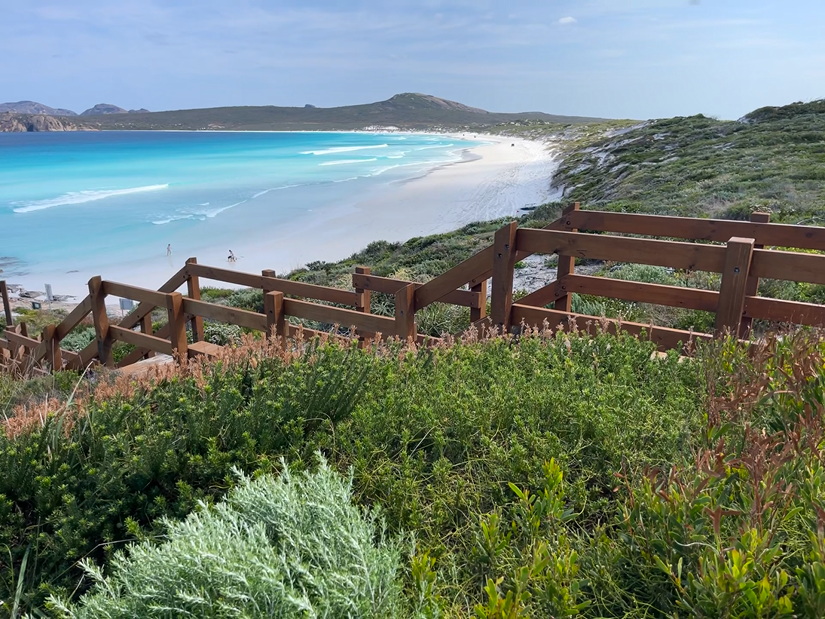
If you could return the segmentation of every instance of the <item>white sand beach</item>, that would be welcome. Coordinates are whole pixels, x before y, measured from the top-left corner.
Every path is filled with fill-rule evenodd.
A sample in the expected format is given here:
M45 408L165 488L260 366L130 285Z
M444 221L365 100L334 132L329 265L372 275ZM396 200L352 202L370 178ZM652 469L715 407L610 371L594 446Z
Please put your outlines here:
M258 274L263 269L273 269L280 275L315 260L342 260L376 240L403 241L413 237L448 231L472 222L522 214L521 209L561 198L549 188L556 165L556 153L545 143L501 136L477 136L488 143L467 150L463 161L439 167L420 177L383 186L339 206L309 224L289 224L276 230L263 230L248 238L238 238L231 247L209 245L208 238L195 254L175 246L170 256L160 250L156 256L124 263L100 264L97 273L41 273L13 278L8 284L20 284L25 290L44 291L44 282L51 283L55 295L74 295L79 302L88 291L87 282L92 275L155 290L180 268L188 257L195 256L199 263ZM227 262L230 248L238 258L236 262Z

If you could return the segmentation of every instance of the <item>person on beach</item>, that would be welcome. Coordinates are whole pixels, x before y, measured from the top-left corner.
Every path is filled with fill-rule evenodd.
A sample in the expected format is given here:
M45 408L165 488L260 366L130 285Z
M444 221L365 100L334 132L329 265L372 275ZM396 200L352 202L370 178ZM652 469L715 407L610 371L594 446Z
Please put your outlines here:
M235 255L232 250L229 250L229 254L228 259L229 262L236 262L237 259Z
M172 252L171 244L168 244L166 250L166 254L167 256L171 256Z

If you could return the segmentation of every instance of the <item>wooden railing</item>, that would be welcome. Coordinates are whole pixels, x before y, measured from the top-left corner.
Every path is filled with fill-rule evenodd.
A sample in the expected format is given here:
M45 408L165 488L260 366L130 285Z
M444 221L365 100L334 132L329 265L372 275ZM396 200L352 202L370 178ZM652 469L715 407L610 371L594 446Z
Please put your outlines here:
M282 279L268 269L259 275L199 264L193 257L157 291L93 277L89 282L89 293L60 324L46 327L39 337L28 336L25 324L13 326L6 284L0 280L7 329L0 337L0 364L10 367L81 369L93 362L113 366L112 345L119 340L135 346L117 365L125 366L158 353L177 355L180 359L216 352L216 347L204 341L204 319L233 324L274 337L293 338L299 331L309 335L320 333L291 323L290 317L353 328L359 335L423 339L416 329L415 314L436 302L468 307L472 322L508 331L528 326L574 324L579 328L592 328L596 318L609 329L644 333L665 350L726 333L747 337L753 319L825 327L825 306L758 297L760 277L825 285L825 255L797 252L786 249L825 251L825 228L772 224L767 214L755 213L749 222L582 211L577 203L566 209L561 218L543 229L518 228L515 222L498 229L492 245L425 284L372 275L368 267L356 267L350 291ZM572 294L583 294L712 312L717 316L713 335L572 313ZM722 274L719 291L619 280L575 273L576 258L654 265L688 271L705 271ZM558 254L557 278L514 302L513 283L516 262L532 254ZM265 310L261 313L202 301L202 279L262 290ZM79 353L62 349L61 340L91 315L96 339ZM139 302L135 309L116 323L106 312L106 298L111 295ZM371 314L371 293L391 294L396 304L393 317ZM153 333L152 313L159 309L165 313L166 323ZM488 317L488 279L490 313Z

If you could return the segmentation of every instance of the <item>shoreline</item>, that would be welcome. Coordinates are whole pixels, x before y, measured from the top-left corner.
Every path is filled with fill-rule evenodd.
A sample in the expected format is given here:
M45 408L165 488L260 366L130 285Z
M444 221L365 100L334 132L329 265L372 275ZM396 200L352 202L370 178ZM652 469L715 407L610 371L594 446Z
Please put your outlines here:
M458 139L478 139L485 143L462 150L462 159L437 166L420 176L387 183L325 211L310 223L289 223L277 230L262 230L253 238L241 239L231 248L239 259L231 264L226 259L228 248L206 242L194 252L187 255L177 252L145 259L103 265L94 273L45 272L19 276L7 281L10 286L20 285L26 291L43 291L45 282L50 282L55 295L75 297L65 305L75 305L87 295L87 281L94 276L155 290L182 267L188 257L196 257L199 263L251 273L259 273L264 269L274 269L280 276L313 261L335 261L344 259L375 241L402 242L414 237L450 231L472 222L519 215L522 208L557 199L557 192L551 191L550 184L557 165L557 154L549 143L503 136L456 132L445 134ZM29 308L32 300L46 305L44 294L14 304ZM233 286L205 279L202 285Z

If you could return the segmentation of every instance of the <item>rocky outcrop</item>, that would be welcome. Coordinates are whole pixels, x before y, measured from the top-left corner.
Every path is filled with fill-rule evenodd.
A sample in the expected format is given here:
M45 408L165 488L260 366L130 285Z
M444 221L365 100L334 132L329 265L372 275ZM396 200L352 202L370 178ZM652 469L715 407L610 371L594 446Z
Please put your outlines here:
M75 123L65 119L42 114L19 114L8 112L0 113L0 132L29 132L52 131L79 131L96 130L90 127Z
M31 101L20 101L18 102L9 102L0 104L0 113L9 112L20 114L33 114L55 116L77 116L75 112L67 109L57 108L53 108L37 102Z
M116 106L112 104L100 103L86 110L79 115L84 116L101 115L110 114L123 114L128 113L126 109Z
M402 93L393 96L388 100L379 104L388 107L394 107L400 109L431 109L455 111L476 114L490 114L485 110L468 106L454 101L444 99L430 95L418 93Z

